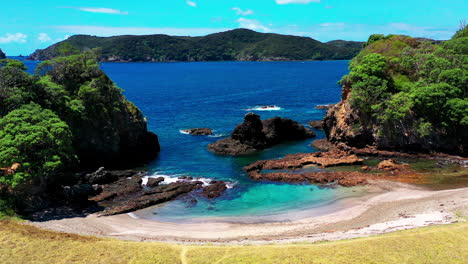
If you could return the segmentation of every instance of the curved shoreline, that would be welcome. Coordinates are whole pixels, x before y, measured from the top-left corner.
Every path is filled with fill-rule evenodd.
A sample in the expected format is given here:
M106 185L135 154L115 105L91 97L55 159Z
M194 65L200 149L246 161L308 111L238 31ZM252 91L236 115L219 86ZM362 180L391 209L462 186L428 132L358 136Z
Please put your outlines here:
M372 187L382 190L377 194L354 199L341 210L327 214L295 221L251 224L240 224L212 222L189 224L182 224L162 222L133 218L127 214L107 217L99 217L95 215L42 222L30 222L36 226L52 230L85 235L91 235L129 240L144 241L158 241L178 243L209 243L248 244L306 242L346 239L373 235L436 224L447 224L456 221L455 213L459 212L465 215L468 213L468 188L437 191L430 191L411 185L384 181L372 182Z

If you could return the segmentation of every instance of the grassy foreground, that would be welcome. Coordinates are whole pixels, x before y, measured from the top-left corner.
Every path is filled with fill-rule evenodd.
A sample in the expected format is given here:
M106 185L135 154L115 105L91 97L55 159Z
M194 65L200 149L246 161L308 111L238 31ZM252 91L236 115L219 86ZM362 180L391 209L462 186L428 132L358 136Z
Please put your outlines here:
M180 263L281 263L396 263L468 263L468 222L443 226L437 226L397 232L373 237L342 241L310 244L268 245L248 246L191 246L146 242L132 242L68 234L44 230L15 221L0 220L0 263L4 264L15 263L51 263L110 263L114 264L125 263L167 263L171 264Z

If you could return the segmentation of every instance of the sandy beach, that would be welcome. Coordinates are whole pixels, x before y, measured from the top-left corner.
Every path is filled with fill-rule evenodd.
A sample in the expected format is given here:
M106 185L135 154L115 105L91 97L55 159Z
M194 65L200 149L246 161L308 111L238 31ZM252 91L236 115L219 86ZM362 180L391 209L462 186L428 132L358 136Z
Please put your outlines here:
M63 232L140 241L160 241L182 243L212 243L247 244L309 242L329 240L337 240L361 237L437 224L448 224L458 221L458 215L466 215L468 211L468 188L437 191L426 190L413 185L384 181L377 181L368 186L372 189L369 195L342 201L335 211L326 214L294 221L251 224L225 223L218 221L188 224L161 222L135 218L130 214L102 217L95 215L42 222L31 222L31 224L44 228Z

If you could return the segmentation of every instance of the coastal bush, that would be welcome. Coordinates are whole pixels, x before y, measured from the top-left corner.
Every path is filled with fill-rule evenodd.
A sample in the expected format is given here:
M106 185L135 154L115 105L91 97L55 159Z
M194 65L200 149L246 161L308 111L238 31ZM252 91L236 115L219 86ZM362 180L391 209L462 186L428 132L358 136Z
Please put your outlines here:
M468 33L465 25L454 36L450 41L439 42L402 36L392 35L387 36L379 35L371 36L366 46L350 63L350 74L342 78L341 84L351 87L350 102L354 110L360 113L360 126L366 128L373 127L374 131L378 131L376 141L385 143L385 147L399 146L404 147L401 142L409 142L404 138L412 134L412 147L417 145L428 150L441 149L465 154L468 150L468 112L467 108L468 84Z
M20 168L11 174L6 174L0 177L0 183L5 185L13 189L19 185L31 180L38 180L43 183L47 178L64 170L76 161L72 144L72 136L68 125L64 122L54 113L50 110L46 109L42 109L39 105L32 103L12 111L0 119L0 167L9 167L15 163L20 163Z
M5 168L0 175L0 198L4 201L22 202L22 195L35 188L40 190L34 193L46 197L49 185L60 186L65 179L62 175L69 175L79 170L104 166L111 167L115 164L129 164L133 161L149 160L159 148L158 142L149 142L146 121L138 108L126 100L121 91L99 67L96 51L88 51L80 54L59 58L39 64L33 76L25 72L26 68L22 62L9 59L0 60L0 168ZM19 169L6 173L2 173L16 162L20 165ZM19 195L18 199L11 199Z

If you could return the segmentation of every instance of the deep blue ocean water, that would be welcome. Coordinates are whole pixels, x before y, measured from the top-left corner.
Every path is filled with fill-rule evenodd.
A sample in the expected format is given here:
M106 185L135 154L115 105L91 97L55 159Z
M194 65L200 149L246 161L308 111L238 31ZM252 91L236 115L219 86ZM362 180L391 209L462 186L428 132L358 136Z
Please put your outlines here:
M171 178L186 176L225 180L234 184L222 198L211 200L195 197L187 197L136 213L137 216L166 221L194 221L207 218L221 217L225 219L254 218L262 219L281 214L280 220L288 220L288 213L300 211L307 208L320 207L343 198L362 194L359 188L321 188L317 186L256 182L249 179L241 168L256 160L278 158L288 154L315 151L310 145L313 139L282 144L257 154L245 157L228 157L215 155L207 150L207 145L223 137L228 136L235 126L243 121L243 116L250 111L256 112L264 119L278 116L290 118L304 124L311 120L323 119L326 110L315 110L316 105L334 103L340 101L341 89L337 84L338 80L347 73L348 61L314 61L310 62L204 62L182 63L103 63L102 68L118 86L122 88L126 97L140 108L148 119L149 129L159 136L162 150L158 158L146 167L154 175L162 175ZM193 136L180 133L181 129L208 127L216 131L217 137ZM263 105L275 105L282 109L277 111L261 111L249 110ZM30 72L37 62L26 62ZM319 138L324 138L323 132L315 131ZM197 199L197 203L190 202L193 198Z

